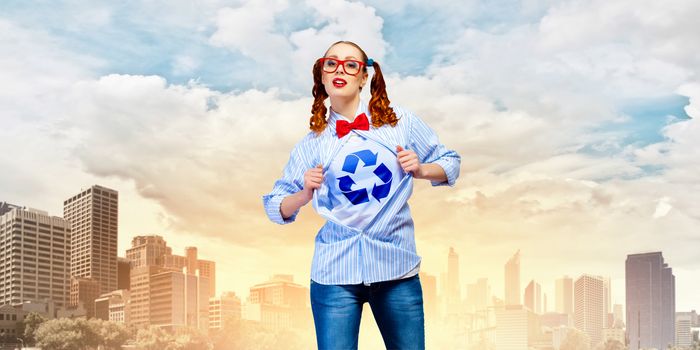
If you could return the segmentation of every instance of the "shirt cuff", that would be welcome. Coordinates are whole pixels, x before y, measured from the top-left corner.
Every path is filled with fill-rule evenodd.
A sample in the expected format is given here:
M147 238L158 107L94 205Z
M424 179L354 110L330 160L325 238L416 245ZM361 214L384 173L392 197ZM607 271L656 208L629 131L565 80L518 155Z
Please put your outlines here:
M263 196L263 202L267 215L271 221L280 225L287 224L294 222L300 210L301 209L297 209L289 218L285 219L282 217L281 210L281 203L285 196L279 195L270 195L272 194Z
M454 166L453 162L449 159L439 159L431 163L437 164L442 167L445 172L448 181L431 181L431 186L448 186L453 187L459 174L459 168Z

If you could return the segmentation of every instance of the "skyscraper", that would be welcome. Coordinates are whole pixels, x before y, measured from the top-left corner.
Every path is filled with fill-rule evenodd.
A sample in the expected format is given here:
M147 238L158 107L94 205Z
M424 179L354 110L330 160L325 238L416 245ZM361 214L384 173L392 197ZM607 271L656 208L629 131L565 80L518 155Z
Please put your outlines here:
M118 290L130 290L130 276L131 264L129 259L120 257L118 259Z
M661 252L651 252L653 253L634 254L628 255L626 261L626 323L628 334L630 350L637 350L641 348L650 348L665 349L669 344L674 345L675 329L675 278L671 268L665 263Z
M454 251L453 247L450 247L448 258L447 281L448 295L448 306L454 306L460 303L459 274L459 258L458 254Z
M64 218L72 223L71 246L71 275L80 278L92 279L98 282L101 293L107 293L117 289L117 244L118 222L118 191L95 185L64 201Z
M574 321L575 327L588 335L591 341L590 347L593 348L603 341L602 332L606 325L607 316L605 311L605 302L606 294L605 281L603 277L584 274L575 281L574 286Z
M675 337L676 341L674 345L688 348L692 345L693 341L691 331L691 327L693 327L693 320L696 315L694 311L692 312L677 312L675 318L676 316L676 333Z
M277 329L295 327L303 329L313 324L311 318L311 313L307 305L309 298L309 289L293 282L293 275L278 274L273 276L267 281L250 287L250 293L245 304L242 307L242 319L258 321L267 326Z
M421 281L424 299L424 307L425 317L426 321L436 321L438 318L437 310L438 311L437 283L436 277L423 272L419 272L419 277Z
M555 281L555 287L556 301L555 311L558 313L567 314L573 316L574 311L573 306L573 281L569 276L565 276Z
M525 289L524 298L524 305L535 314L543 314L542 299L541 286L532 279Z
M131 262L131 303L130 307L132 323L138 325L157 325L168 328L184 326L198 327L202 330L208 330L209 298L213 293L209 290L211 284L208 278L202 274L202 265L207 268L206 273L214 275L214 263L197 259L197 247L187 247L185 256L172 255L172 250L161 236L152 235L150 236L137 236L132 239L132 247L127 250L127 257Z
M472 312L485 310L489 304L491 299L491 291L486 278L479 278L475 283L471 284L467 284L466 288L467 294L466 298L467 302L467 310Z
M131 265L130 276L131 308L130 321L137 326L148 325L150 321L150 290L151 276L160 272L163 272L164 256L171 253L171 248L167 246L165 241L161 236L154 235L150 236L137 236L132 239L132 247L126 251L126 256Z
M507 306L503 309L495 310L496 323L495 336L495 350L519 350L528 349L539 335L541 327L538 317L529 309L521 305L519 306Z
M4 242L0 248L0 304L16 305L28 301L43 301L47 299L52 300L57 307L63 307L67 304L69 296L69 274L70 264L69 247L71 230L70 223L62 218L54 216L49 216L47 212L5 204L4 214L0 215L0 242Z
M227 322L241 319L241 302L240 298L236 296L235 292L224 292L221 296L212 298L209 299L209 325L210 329L218 329L225 328Z
M505 265L505 305L520 305L520 251L518 250L508 261Z

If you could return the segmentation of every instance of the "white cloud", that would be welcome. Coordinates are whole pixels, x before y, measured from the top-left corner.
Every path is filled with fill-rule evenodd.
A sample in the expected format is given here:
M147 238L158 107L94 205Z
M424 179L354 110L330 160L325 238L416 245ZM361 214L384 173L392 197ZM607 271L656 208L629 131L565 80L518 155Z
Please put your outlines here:
M348 40L356 42L371 56L381 62L387 50L387 44L382 37L383 19L376 14L374 9L360 3L341 0L331 1L307 1L305 5L309 7L309 16L314 16L313 26L292 32L287 37L277 30L277 22L285 19L279 15L287 9L288 3L279 1L273 4L266 2L249 2L238 8L226 8L219 10L216 25L217 29L210 39L211 44L238 51L253 59L258 65L254 68L266 71L269 85L291 86L294 91L308 91L312 81L310 72L314 62L333 43L340 40Z
M286 38L282 35L274 32L275 15L288 7L287 1L251 1L238 8L224 8L218 11L216 23L217 31L211 36L210 41L213 45L235 49L257 61L271 65L288 56L292 49Z

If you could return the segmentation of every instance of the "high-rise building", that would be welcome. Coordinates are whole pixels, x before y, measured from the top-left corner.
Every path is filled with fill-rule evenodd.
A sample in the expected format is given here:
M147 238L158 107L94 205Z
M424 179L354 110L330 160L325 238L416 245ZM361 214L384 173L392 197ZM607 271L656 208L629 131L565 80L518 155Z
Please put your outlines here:
M548 311L548 303L547 294L545 293L543 293L543 294L542 313L547 313Z
M675 329L676 327L675 344L676 346L689 348L693 343L693 339L691 329L694 325L693 322L696 317L697 319L697 315L694 311L692 312L676 312L676 322Z
M558 313L570 314L572 317L574 312L573 297L573 281L569 276L565 276L555 281L555 296L556 294L555 303L555 311Z
M653 253L633 254L627 256L625 267L626 271L626 323L630 350L638 350L642 348L651 348L664 349L675 343L675 278L671 268L665 263L661 252L651 252Z
M423 272L419 272L419 279L420 279L423 292L424 302L424 307L425 317L426 321L434 321L438 320L438 313L437 315L438 308L437 285L437 281L436 277Z
M309 289L293 282L293 276L289 275L275 275L266 282L254 286L250 288L250 294L246 302L242 307L242 318L260 322L264 325L277 329L293 327L303 328L311 326L310 309L306 306L309 299Z
M118 290L130 290L130 274L131 264L129 259L120 257L118 259Z
M150 296L151 276L168 270L160 266L148 265L146 266L133 267L130 273L130 323L137 326L146 326L150 324L151 317L150 312Z
M164 271L150 276L150 324L171 330L184 327L197 328L206 332L209 328L208 320L209 314L209 299L208 282L205 278L192 274L176 271Z
M5 202L0 202L0 216L5 214L13 209L26 209L21 206L16 205Z
M605 300L606 296L605 281L603 277L584 274L575 281L574 286L574 323L576 328L587 334L591 342L590 348L593 348L603 341L602 335L602 331L606 326L606 322L607 316L605 310Z
M475 283L471 284L467 284L466 288L467 292L466 301L467 299L467 310L473 312L486 310L487 306L488 306L491 299L491 291L488 282L487 278L479 278Z
M125 324L130 324L129 314L130 316L129 305L130 292L127 290L117 290L102 295L95 300L95 314L97 318L108 320L114 322Z
M241 320L241 299L233 292L224 292L221 296L209 299L209 325L210 329L219 329L223 328L228 320Z
M527 286L524 293L524 305L529 309L536 314L542 314L542 299L541 286L532 279Z
M606 323L605 328L613 328L614 316L612 314L611 291L611 281L610 277L605 277L604 280L605 294L605 298L604 302L606 317Z
M519 350L528 349L533 342L540 334L540 324L537 316L528 308L521 306L505 306L505 308L495 311L496 324L495 341L495 350Z
M132 239L132 247L127 250L127 257L131 262L130 280L131 284L130 313L131 323L138 325L157 325L171 329L185 326L196 327L202 330L208 330L209 304L209 298L212 293L209 289L212 284L207 275L213 275L215 270L213 262L197 259L197 250L194 246L186 248L186 256L173 255L172 250L160 236L138 236Z
M56 307L65 307L69 299L70 247L71 226L69 222L59 217L49 216L47 212L4 203L2 207L5 214L0 215L0 281L0 304L17 305L25 302L54 301Z
M72 223L71 246L71 275L79 278L92 279L98 282L101 292L106 293L117 289L117 245L118 223L118 191L95 185L64 201L64 218Z
M186 273L194 274L194 271L198 271L200 276L208 279L209 285L210 297L214 297L216 295L215 290L215 262L207 260L198 259L198 252L196 247L185 247L185 256L181 256L172 254L168 254L164 256L164 266L168 268L174 268L180 270L185 269Z
M520 305L520 257L520 251L518 250L508 261L505 265L505 306L514 305Z
M613 325L620 324L623 329L624 321L623 306L620 304L615 304L613 307Z
M447 300L448 306L456 306L460 304L461 299L460 295L459 278L459 256L451 246L448 255L447 283L448 292L447 295Z
M95 301L100 295L100 283L94 279L75 277L71 277L70 282L70 295L69 306L73 308L83 307L86 312L87 319L95 317Z
M117 290L100 295L95 301L95 318L122 323L129 323L129 313L128 309L129 299L129 290Z

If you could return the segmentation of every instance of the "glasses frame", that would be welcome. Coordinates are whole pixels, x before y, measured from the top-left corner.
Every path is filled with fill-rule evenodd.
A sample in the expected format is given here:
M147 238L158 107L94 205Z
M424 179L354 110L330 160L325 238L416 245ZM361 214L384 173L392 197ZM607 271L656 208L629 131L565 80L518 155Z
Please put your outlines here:
M343 68L343 72L348 75L355 76L361 72L366 64L363 62L356 60L343 60L331 57L325 57L317 59L321 64L321 70L326 73L335 73L341 65ZM359 64L358 71L354 74L348 73L346 66L345 67L346 62L351 62ZM324 69L326 60L332 60L338 63L333 71L328 71Z

